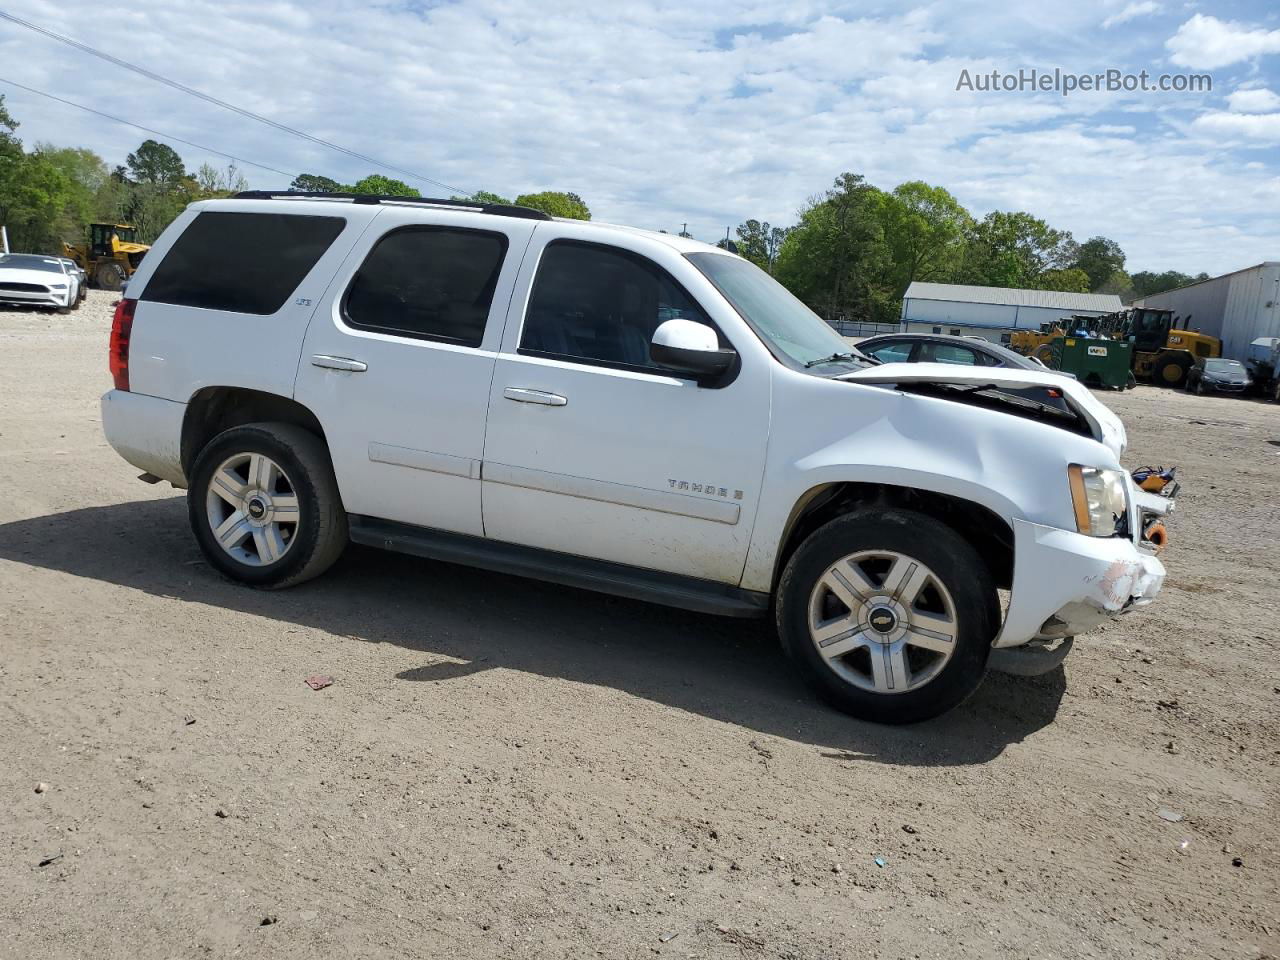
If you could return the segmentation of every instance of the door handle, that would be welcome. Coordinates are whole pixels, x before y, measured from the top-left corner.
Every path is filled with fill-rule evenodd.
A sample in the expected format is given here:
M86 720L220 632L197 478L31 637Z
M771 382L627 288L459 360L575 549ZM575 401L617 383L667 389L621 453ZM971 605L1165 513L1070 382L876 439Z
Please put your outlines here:
M311 364L316 367L351 372L363 372L367 370L367 364L361 361L348 358L325 355L312 355Z
M545 391L524 388L508 387L504 391L504 398L518 402L554 406L565 406L568 402L566 397Z

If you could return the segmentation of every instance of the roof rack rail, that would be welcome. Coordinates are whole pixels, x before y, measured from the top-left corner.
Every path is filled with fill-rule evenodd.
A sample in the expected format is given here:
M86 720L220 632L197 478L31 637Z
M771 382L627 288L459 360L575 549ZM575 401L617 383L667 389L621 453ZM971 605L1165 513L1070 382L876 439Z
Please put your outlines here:
M343 192L249 190L235 194L231 199L262 199L299 198L333 200L348 200L355 204L401 203L426 205L478 211L486 214L536 220L552 220L552 216L536 209L508 204L497 204L438 198L393 196L389 195L372 195Z

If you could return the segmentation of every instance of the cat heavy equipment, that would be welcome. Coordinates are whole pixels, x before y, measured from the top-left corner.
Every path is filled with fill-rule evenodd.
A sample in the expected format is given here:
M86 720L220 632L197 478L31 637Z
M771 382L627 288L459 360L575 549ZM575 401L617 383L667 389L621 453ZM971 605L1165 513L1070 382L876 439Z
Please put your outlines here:
M86 273L92 286L111 291L119 291L136 270L150 247L136 242L135 228L127 224L93 223L88 228L88 242L84 244L64 244L64 254L75 261Z
M1198 358L1221 357L1221 342L1217 338L1189 329L1190 316L1181 319L1182 329L1178 328L1178 321L1171 310L1144 308L1130 308L1103 320L1112 320L1115 338L1129 340L1133 345L1133 372L1138 379L1169 387L1181 387L1186 381L1188 371Z

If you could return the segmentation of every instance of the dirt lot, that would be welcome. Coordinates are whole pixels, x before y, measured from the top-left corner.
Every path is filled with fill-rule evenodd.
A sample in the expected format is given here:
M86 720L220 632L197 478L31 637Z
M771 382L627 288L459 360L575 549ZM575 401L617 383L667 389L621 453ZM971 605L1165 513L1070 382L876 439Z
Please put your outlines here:
M176 490L139 483L101 437L96 399L104 389L109 298L99 293L75 315L0 313L0 597L0 797L0 957L154 958L206 956L725 957L1256 957L1280 955L1280 665L1280 408L1231 398L1200 398L1149 388L1105 397L1128 421L1132 464L1177 461L1185 486L1166 559L1172 573L1158 606L1079 641L1064 671L1035 682L993 675L969 704L930 724L894 730L856 722L818 705L790 674L767 629L356 548L325 578L284 594L262 594L223 582L200 561ZM302 681L323 672L338 682L316 693Z

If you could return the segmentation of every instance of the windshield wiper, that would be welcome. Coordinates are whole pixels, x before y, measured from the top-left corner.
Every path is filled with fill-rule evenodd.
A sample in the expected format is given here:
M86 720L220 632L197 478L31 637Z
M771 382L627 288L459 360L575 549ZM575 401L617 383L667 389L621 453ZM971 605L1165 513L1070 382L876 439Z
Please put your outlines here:
M805 369L821 364L862 359L859 355L854 353L833 353L831 355L806 362L804 365Z

